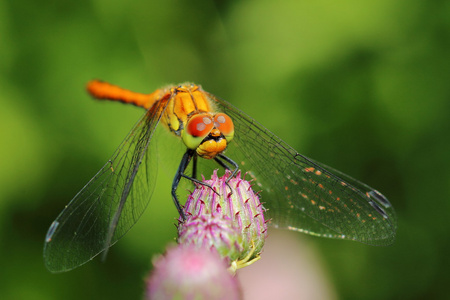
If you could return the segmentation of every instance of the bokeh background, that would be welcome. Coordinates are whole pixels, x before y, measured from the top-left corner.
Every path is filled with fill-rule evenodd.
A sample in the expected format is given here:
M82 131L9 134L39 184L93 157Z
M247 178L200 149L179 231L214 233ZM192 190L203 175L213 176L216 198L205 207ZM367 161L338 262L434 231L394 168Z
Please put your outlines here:
M190 81L202 84L205 89L237 106L265 125L303 154L334 167L382 191L392 202L398 214L399 226L396 243L389 247L372 247L353 242L315 238L298 233L270 232L274 242L266 249L262 260L242 272L243 288L247 299L259 292L258 299L268 299L267 291L287 291L291 286L302 287L283 299L443 299L448 296L450 239L450 120L450 2L418 0L336 1L292 1L250 0L244 1L162 0L156 1L58 0L5 0L0 5L0 299L140 299L153 256L164 251L167 244L174 242L176 211L170 198L170 176L161 176L149 207L139 222L110 252L106 264L96 260L69 273L54 275L45 270L42 257L43 242L48 227L68 202L108 159L142 113L140 109L120 104L92 101L83 88L88 80L98 78L136 91L149 92L166 84ZM317 278L314 284L307 284L312 277ZM308 288L313 293L304 296Z

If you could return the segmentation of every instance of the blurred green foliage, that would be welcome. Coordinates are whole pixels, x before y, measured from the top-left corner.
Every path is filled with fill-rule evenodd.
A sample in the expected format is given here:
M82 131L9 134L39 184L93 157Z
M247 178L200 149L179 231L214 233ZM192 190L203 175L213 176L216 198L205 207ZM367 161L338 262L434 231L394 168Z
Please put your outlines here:
M162 252L166 244L174 239L176 213L169 195L170 177L161 177L149 207L143 217L128 235L112 249L105 265L96 260L68 274L54 275L47 272L42 262L42 248L47 228L64 206L106 161L142 113L139 109L118 104L94 102L84 92L87 80L98 78L136 91L149 92L166 84L190 81L202 84L205 89L246 111L302 153L345 172L382 191L392 202L398 213L399 227L397 241L393 247L377 248L350 242L305 237L318 245L333 284L341 299L443 299L447 293L450 245L450 223L447 215L450 210L450 117L450 2L417 0L339 1L202 1L108 1L104 0L58 1L5 0L0 3L0 142L0 299L136 299L141 296L151 257Z

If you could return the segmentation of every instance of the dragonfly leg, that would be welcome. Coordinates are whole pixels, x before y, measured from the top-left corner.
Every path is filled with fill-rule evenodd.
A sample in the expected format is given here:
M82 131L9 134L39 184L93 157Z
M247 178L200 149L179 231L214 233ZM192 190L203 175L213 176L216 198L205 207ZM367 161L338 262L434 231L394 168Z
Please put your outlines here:
M220 154L214 158L215 161L224 168L231 171L231 169L229 165L227 163L231 164L234 168L234 169L232 172L231 176L228 177L225 182L226 184L229 188L231 192L232 193L233 193L233 189L231 187L228 182L235 176L237 172L239 167L238 164L231 159L224 155Z
M231 168L225 163L216 156L214 159L220 166L227 170L231 170Z
M210 184L206 183L194 178L188 176L184 174L181 174L181 176L195 183L205 186L209 188L215 193L218 195L220 194L214 189L213 188Z
M183 220L187 219L186 218L176 194L176 191L178 187L180 180L184 175L184 171L185 171L190 161L195 154L195 150L189 149L187 149L187 150L183 156L174 178L173 180L171 194L172 192L172 197L175 205L179 213Z
M193 158L193 165L192 174L192 178L196 179L197 177L197 160L198 156L196 154Z
M193 160L193 168L192 177L187 176L186 174L182 173L181 176L195 183L209 187L211 190L217 194L218 194L212 187L212 186L200 180L198 180L196 175L197 173L197 160L198 156L197 155L193 155L192 162Z
M197 179L186 175L184 173L192 158L193 160L195 174L196 172L196 168L197 158L195 150L187 149L181 161L172 183L172 197L175 205L179 213L183 220L187 219L176 194L176 191L178 187L181 177L188 179L196 183L209 187L214 193L218 194L218 192L212 188L212 186Z
M231 164L234 168L231 175L226 181L228 184L228 181L236 175L238 171L239 167L239 165L234 161L230 158L222 154L219 154L215 159L215 161L219 163L219 165L220 165L226 169L231 171L231 168L225 163L227 163Z

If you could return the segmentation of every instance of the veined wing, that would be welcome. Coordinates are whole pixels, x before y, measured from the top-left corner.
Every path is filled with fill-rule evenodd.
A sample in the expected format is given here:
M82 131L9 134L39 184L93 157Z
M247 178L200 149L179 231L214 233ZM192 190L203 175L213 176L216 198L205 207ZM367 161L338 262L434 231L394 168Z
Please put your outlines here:
M150 143L154 132L169 101L159 101L141 118L118 148L112 157L78 194L73 198L52 224L47 234L44 249L44 258L47 268L53 272L61 272L68 271L85 263L117 242L137 221L147 206L154 188L157 173L156 154L156 142Z
M220 100L209 94L215 101L219 109L230 116L235 126L235 135L227 150L226 155L237 162L242 170L248 172L263 191L261 195L263 204L267 210L266 215L272 226L298 231L318 236L353 240L372 245L387 245L392 244L395 238L397 223L395 212L388 200L382 194L368 186L340 172L306 157L299 153L267 129L250 117L224 100Z

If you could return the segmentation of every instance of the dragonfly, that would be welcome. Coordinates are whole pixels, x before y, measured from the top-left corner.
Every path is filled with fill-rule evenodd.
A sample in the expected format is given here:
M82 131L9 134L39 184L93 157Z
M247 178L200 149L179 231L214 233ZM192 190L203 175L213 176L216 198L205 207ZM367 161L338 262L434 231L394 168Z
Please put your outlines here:
M266 211L265 216L271 226L301 232L315 236L358 241L370 245L385 246L394 243L397 227L397 219L394 209L388 199L378 191L333 168L302 155L258 122L231 104L207 92L199 85L188 83L161 88L149 94L138 93L98 80L93 80L87 84L87 90L96 99L122 102L144 108L146 112L137 122L112 156L100 170L69 203L50 226L46 236L44 248L44 260L47 268L52 272L62 272L71 270L91 260L100 253L106 254L109 248L125 235L138 220L148 205L153 191L158 170L156 166L158 162L157 147L160 138L154 133L160 124L181 140L186 149L182 156L172 184L172 197L181 219L185 217L176 193L180 180L184 178L202 184L197 178L199 161L235 171L239 169L248 176L259 189ZM192 165L192 175L186 175L188 165Z

